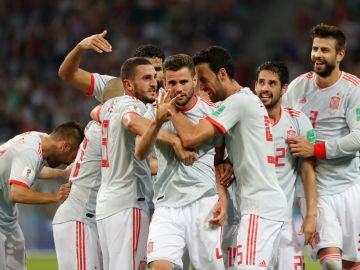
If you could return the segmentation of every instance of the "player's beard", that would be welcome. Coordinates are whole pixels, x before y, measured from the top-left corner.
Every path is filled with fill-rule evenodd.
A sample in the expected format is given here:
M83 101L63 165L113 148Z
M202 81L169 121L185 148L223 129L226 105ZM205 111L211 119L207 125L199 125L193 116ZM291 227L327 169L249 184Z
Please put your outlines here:
M271 101L270 102L266 104L264 103L265 108L267 109L271 109L280 102L281 96L282 95L275 96L275 97L272 95L271 95L267 98L271 98ZM259 98L261 96L260 94Z
M327 61L324 61L325 68L324 66L324 68L320 70L316 68L316 63L315 65L316 60L314 61L312 61L314 66L314 70L317 75L323 78L330 76L330 75L334 69L335 68L335 64L331 63L330 65Z
M177 100L175 100L176 105L179 106L185 106L191 99L193 97L195 88L193 86L189 91L187 95L186 94L186 98L185 100L180 102Z

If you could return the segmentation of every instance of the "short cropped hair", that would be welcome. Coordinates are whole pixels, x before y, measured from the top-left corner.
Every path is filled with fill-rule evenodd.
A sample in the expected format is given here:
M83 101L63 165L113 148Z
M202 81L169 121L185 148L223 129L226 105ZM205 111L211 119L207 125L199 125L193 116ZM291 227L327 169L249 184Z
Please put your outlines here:
M132 80L135 78L135 70L137 66L142 65L152 65L150 61L143 57L133 57L128 59L122 64L120 74L121 80L129 79Z
M83 129L79 123L75 121L69 121L58 126L52 131L50 135L54 136L56 139L63 140L70 140L72 143L71 149L77 149L85 137Z
M232 57L228 51L228 50L223 47L219 46L211 46L206 49L202 50L195 55L193 57L193 61L195 66L202 63L208 63L211 70L216 74L218 73L221 68L225 69L230 79L234 79L235 75L235 71L234 64Z
M165 54L163 50L157 46L152 44L143 44L145 45L140 45L140 46L136 48L133 54L134 57L141 57L154 58L158 58L162 59L163 62L165 58Z
M164 72L166 73L167 70L173 71L177 71L181 69L182 68L187 67L190 71L192 76L196 75L195 74L195 72L193 60L191 56L184 54L177 54L167 57L163 65L164 67Z
M256 77L258 80L259 73L264 70L268 70L278 75L281 85L282 86L289 83L289 72L287 67L283 62L279 62L267 61L259 66L256 70Z
M314 39L315 37L322 38L334 38L336 41L336 51L338 52L346 49L346 39L345 35L337 26L324 24L325 23L321 23L311 28L310 33L311 38Z

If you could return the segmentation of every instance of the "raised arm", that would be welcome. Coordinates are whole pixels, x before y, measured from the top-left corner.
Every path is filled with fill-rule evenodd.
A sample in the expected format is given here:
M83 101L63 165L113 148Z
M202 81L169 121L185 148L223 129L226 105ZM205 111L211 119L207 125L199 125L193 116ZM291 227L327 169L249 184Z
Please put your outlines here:
M109 42L105 38L107 32L105 29L102 33L93 35L82 40L74 47L66 57L60 67L58 71L59 77L81 91L85 94L88 92L91 85L91 77L89 72L80 68L80 61L81 57L85 51L91 49L99 53L110 52L112 51L112 47Z

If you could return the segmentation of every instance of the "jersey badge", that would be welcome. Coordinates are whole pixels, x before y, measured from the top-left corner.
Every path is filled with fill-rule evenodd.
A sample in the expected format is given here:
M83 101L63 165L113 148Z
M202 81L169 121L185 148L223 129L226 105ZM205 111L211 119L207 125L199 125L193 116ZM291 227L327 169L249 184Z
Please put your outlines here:
M301 104L305 104L307 101L306 97L304 97L298 102Z
M286 138L292 138L297 136L296 130L294 130L291 126L289 130L287 130Z
M259 265L261 267L267 267L266 261L264 260L262 260Z
M153 252L154 250L154 241L150 240L148 243L147 248L147 254L149 254Z
M341 99L339 96L332 96L329 103L329 108L332 110L338 110L340 105Z
M356 121L360 121L360 108L356 108Z
M220 106L217 110L212 113L212 116L217 117L219 117L222 112L224 111L225 107L223 104L222 106Z
M27 167L25 167L23 171L22 176L29 180L33 179L34 177L34 172L31 168Z
M315 143L316 141L316 135L314 130L312 129L308 131L307 131L306 135L307 139L310 143Z

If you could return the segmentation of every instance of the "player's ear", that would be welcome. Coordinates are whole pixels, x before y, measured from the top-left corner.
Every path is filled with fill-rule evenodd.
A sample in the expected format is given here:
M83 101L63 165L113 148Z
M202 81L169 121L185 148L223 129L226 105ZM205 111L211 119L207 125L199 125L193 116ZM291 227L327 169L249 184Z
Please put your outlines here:
M124 79L123 81L124 89L125 87L125 92L127 92L131 94L134 94L134 91L132 81L128 79Z
M286 92L288 88L288 84L284 84L281 89L281 95L284 95Z
M71 150L71 143L68 141L63 141L61 144L61 151L63 152L67 152Z
M220 68L217 75L221 81L224 81L227 76L228 78L228 75L225 68Z

